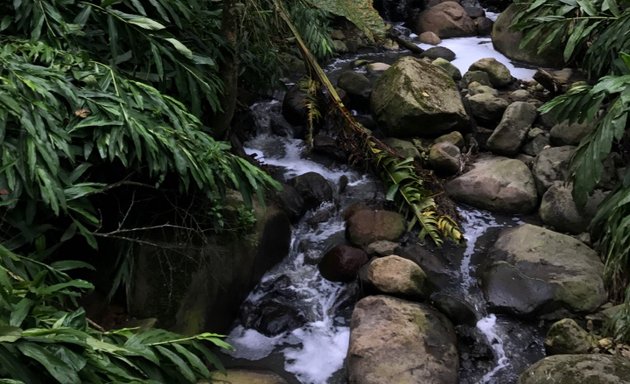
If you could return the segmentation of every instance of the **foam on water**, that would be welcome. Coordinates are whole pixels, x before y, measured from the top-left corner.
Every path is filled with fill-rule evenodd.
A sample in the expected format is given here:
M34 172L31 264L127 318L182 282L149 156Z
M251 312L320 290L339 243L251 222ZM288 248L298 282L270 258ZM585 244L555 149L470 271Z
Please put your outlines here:
M496 366L490 371L484 375L480 382L480 383L491 383L494 376L503 369L509 366L509 360L506 355L504 345L502 338L499 334L499 329L497 325L497 318L495 314L491 314L479 320L476 325L487 340L494 353L496 361Z
M455 60L450 62L460 70L463 75L467 71L471 64L480 59L490 57L495 59L507 66L513 77L523 80L531 80L536 71L532 69L515 66L506 56L495 50L489 37L464 37L460 38L443 39L440 46L445 47L455 52L456 56ZM433 46L426 44L418 44L418 46L424 49L428 49Z
M266 336L253 329L245 329L243 326L239 325L230 332L227 338L228 342L234 347L234 350L225 352L235 357L251 360L258 360L267 356L273 351L282 337L281 336L271 337Z

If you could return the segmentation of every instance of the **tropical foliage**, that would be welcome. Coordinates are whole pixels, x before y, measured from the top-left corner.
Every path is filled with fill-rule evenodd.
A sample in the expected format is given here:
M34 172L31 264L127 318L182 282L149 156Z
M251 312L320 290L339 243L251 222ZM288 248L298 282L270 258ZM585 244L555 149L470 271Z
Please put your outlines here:
M604 171L604 161L613 151L622 155L625 164L629 163L628 120L630 110L630 41L626 35L630 27L630 8L613 0L588 0L553 2L537 0L530 3L525 3L517 25L525 34L524 43L538 39L546 33L541 49L559 39L565 44L564 56L567 61L573 60L586 70L595 84L576 84L566 93L541 107L541 111L556 117L558 121L582 122L594 125L595 129L582 140L572 160L573 193L577 202L582 205L601 181ZM630 173L627 169L616 187L599 207L596 215L591 224L592 234L597 241L605 259L605 274L610 285L612 298L623 299L625 290L625 308L620 311L613 327L614 334L620 340L630 341Z
M77 298L93 286L86 281L70 278L66 271L78 268L90 268L85 263L76 261L61 261L48 265L17 255L0 245L0 382L17 384L58 383L162 383L166 382L193 383L212 377L207 366L214 365L222 367L207 347L207 342L222 348L230 348L218 335L207 333L186 337L158 329L129 328L105 331L88 320L84 310L76 304Z

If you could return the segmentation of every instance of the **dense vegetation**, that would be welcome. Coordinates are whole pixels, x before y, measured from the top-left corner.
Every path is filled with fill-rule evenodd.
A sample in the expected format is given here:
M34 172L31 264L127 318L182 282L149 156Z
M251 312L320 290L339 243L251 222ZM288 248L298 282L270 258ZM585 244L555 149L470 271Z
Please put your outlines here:
M0 2L0 222L0 381L8 383L147 382L192 382L209 377L208 367L217 364L206 343L227 347L214 333L185 337L157 329L128 329L106 330L89 320L77 300L94 286L73 276L75 271L94 268L83 261L67 260L67 251L83 243L96 250L113 227L120 233L136 235L136 222L130 222L135 194L175 196L179 199L204 201L198 214L212 230L221 231L221 202L228 188L238 190L247 204L255 194L260 198L276 182L255 166L230 152L230 145L217 139L229 138L229 125L236 106L236 87L268 85L280 75L281 51L289 46L286 27L275 15L275 1L137 0L25 0ZM372 9L351 10L352 4L327 10L316 2L292 1L285 6L311 50L321 57L331 53L327 27L331 15L375 15ZM111 264L128 253L108 254L93 252ZM120 236L129 241L138 240L134 236ZM123 268L117 277L125 279Z
M627 2L612 0L573 0L553 1L537 0L522 3L517 27L525 33L523 45L538 43L540 52L552 44L563 46L564 61L576 64L588 74L591 83L576 84L565 94L554 99L542 107L540 111L554 115L560 121L580 122L595 125L594 131L582 140L572 161L572 176L574 183L574 196L578 204L584 204L589 195L597 188L604 174L605 161L615 152L625 165L625 174L620 175L618 184L599 207L598 212L591 224L591 232L605 259L605 272L613 299L623 299L625 291L625 305L612 324L612 331L618 340L630 342L630 167L629 123L630 105L630 43L626 33L630 28L630 9Z

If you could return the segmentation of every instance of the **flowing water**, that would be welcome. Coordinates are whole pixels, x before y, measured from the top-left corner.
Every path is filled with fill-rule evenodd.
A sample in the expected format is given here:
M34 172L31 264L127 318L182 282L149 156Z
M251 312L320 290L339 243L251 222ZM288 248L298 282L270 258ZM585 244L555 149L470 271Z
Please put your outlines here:
M257 135L246 143L246 152L268 165L279 168L286 179L309 172L317 172L338 188L339 179L348 178L346 191L335 196L335 203L327 203L307 213L294 227L289 255L265 275L243 304L240 319L229 334L228 341L235 347L228 365L273 368L282 372L290 383L317 384L345 384L344 362L349 342L349 321L352 308L358 296L359 289L356 283L343 284L327 281L319 274L317 263L329 248L344 241L344 224L340 212L353 203L378 199L382 199L381 185L372 178L342 165L322 162L305 155L304 144L301 140L273 135L270 128L271 115L279 112L279 100L256 103L251 108L257 124ZM488 312L480 286L477 268L497 230L520 224L521 218L498 217L490 213L464 207L459 207L467 245L455 251L459 262L452 272L453 279L448 291L462 298L473 307L478 319L475 327L457 328L469 337L460 337L461 360L460 384L487 383L507 384L516 382L519 373L543 356L542 335L537 326ZM458 53L458 57L454 62L464 74L471 62L483 57L495 57L509 66L516 77L530 79L534 71L515 67L504 57L493 50L487 40L476 38L446 39L442 44ZM246 324L266 305L280 302L285 306L279 334L265 334ZM333 73L348 67L356 60L356 56L336 60L326 68ZM361 59L379 60L384 54L361 55Z

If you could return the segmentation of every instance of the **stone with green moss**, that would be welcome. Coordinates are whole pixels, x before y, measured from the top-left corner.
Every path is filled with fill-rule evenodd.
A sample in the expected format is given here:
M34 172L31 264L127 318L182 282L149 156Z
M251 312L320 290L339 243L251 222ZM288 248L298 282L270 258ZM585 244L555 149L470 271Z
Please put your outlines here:
M599 354L595 354L585 355L579 354L577 355L557 355L545 358L527 369L519 378L518 384L626 384L630 383L630 360L621 357Z

